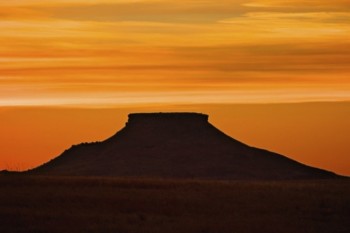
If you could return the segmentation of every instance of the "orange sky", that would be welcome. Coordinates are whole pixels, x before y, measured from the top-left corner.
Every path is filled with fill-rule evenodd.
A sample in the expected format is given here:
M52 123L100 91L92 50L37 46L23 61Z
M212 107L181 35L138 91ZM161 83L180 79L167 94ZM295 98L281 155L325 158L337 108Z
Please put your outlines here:
M181 1L151 0L12 0L0 2L0 128L3 133L0 137L0 169L19 165L23 169L34 166L55 156L66 148L68 144L88 140L102 139L117 129L107 125L106 131L100 132L96 121L108 119L110 124L122 125L128 111L195 110L209 113L222 130L235 137L235 115L240 106L248 106L249 110L241 112L239 136L254 145L267 147L301 161L350 175L349 149L345 145L349 136L350 129L346 120L349 115L350 87L350 2L346 0L319 1L293 0L252 0L187 0ZM54 137L45 137L39 145L40 136L27 137L20 135L23 129L33 128L48 135L55 134L55 130L62 132ZM93 115L89 119L96 123L83 122L97 126L86 138L86 125L79 123L82 118L86 119L84 110ZM273 126L282 119L291 124L282 125L286 136L275 135L283 129ZM294 148L289 142L296 140L293 129L302 132L298 139L302 145L296 144ZM312 112L302 103L319 102L325 103L312 105ZM281 111L281 106L295 110L299 115L292 114L291 110ZM326 128L325 136L319 137L318 129ZM271 129L258 131L252 136L255 127ZM114 116L105 116L108 111L121 114ZM328 145L327 150L321 146L318 150L314 145ZM264 113L266 120L258 120ZM255 115L254 119L248 114L253 111ZM300 120L300 124L294 125L294 120ZM337 153L329 155L332 148ZM80 126L70 131L75 124ZM325 110L333 110L333 115ZM276 111L284 112L277 115Z

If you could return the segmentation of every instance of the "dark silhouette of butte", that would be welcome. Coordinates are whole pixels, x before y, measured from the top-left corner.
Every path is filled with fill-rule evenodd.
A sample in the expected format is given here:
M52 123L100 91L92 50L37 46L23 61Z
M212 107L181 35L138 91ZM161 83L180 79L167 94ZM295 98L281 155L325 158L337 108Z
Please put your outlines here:
M196 113L137 113L130 115L125 127L108 139L102 142L88 143L73 146L58 157L26 173L44 175L113 176L152 177L167 178L185 178L258 180L271 179L275 180L284 179L326 179L339 177L334 173L304 165L279 154L248 146L226 135L208 122L208 115Z

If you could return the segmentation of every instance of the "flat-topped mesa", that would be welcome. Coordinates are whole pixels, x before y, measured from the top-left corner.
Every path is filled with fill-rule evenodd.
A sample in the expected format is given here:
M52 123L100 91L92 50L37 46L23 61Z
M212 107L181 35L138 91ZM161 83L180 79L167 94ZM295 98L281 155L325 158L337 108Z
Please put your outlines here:
M136 125L142 125L146 124L147 125L151 124L156 125L167 125L171 124L175 126L176 125L200 125L207 124L208 122L208 115L200 113L184 112L179 112L177 113L133 113L128 115L128 119L127 126Z
M99 143L91 144L83 144L73 147L51 161L28 172L29 174L50 175L60 175L134 177L183 178L260 180L265 179L277 180L282 179L308 179L337 178L338 176L333 173L304 165L278 154L246 145L226 135L208 122L208 115L199 113L182 112L178 113L134 113L129 115L129 120L126 126L111 137Z

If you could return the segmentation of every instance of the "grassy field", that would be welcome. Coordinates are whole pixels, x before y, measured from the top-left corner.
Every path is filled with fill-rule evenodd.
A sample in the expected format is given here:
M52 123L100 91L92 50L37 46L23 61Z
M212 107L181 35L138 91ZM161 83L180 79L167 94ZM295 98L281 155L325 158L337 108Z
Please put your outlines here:
M76 178L30 177L4 176L0 178L0 232L31 232L35 233L48 232L77 232L152 233L248 233L252 232L283 233L323 233L350 232L350 180L320 181L258 182L235 182L156 180L150 179Z

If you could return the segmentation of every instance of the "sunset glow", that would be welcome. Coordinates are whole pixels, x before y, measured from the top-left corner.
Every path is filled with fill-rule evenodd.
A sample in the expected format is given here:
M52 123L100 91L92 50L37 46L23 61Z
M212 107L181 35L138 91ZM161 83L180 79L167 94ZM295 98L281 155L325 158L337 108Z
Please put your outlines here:
M63 117L63 112L69 116L75 111L79 112L71 122L77 122L84 117L83 109L96 112L92 121L102 120L106 116L101 109L117 109L125 115L115 120L121 126L128 111L175 111L184 110L209 111L214 118L216 113L220 116L216 122L222 125L222 130L234 137L234 129L230 128L234 120L228 121L223 117L227 107L214 111L219 105L234 106L249 104L253 106L289 105L312 103L338 104L330 122L338 122L339 134L320 139L320 144L327 140L332 141L332 146L337 147L349 138L350 127L346 120L349 114L350 89L350 1L256 0L185 0L181 1L157 0L13 0L0 2L0 122L0 128L6 133L1 134L0 170L10 166L5 164L25 163L22 168L32 167L55 156L66 148L46 148L26 152L20 149L29 143L39 146L28 138L19 137L21 130L15 123L31 109L38 112L38 119L28 119L26 123L41 129L47 128L51 122L40 109L53 109L59 113L56 118ZM284 150L286 142L280 142L270 149L283 153L301 153L298 160L350 175L350 166L344 167L344 163L350 164L349 159L343 160L350 152L345 146L333 156L337 163L330 165L324 159L328 154L306 148L300 151ZM85 125L75 129L76 135L68 141L61 135L54 139L61 146L86 140L94 140L94 136L83 138ZM257 138L270 138L262 141L261 147L270 146L274 136L271 131L271 135L261 135L255 139L246 137L247 142L258 143ZM299 127L304 128L313 121L305 110L298 112L306 118ZM61 123L59 127L72 127L68 120ZM271 113L271 123L280 117ZM20 153L28 153L27 159L21 158ZM250 126L254 120L250 119L245 123ZM117 128L104 132L103 137ZM320 104L314 109L323 109ZM232 111L226 116L234 116ZM53 144L43 139L43 143ZM204 104L211 107L201 108ZM48 134L55 133L53 128ZM300 136L302 142L306 137Z

